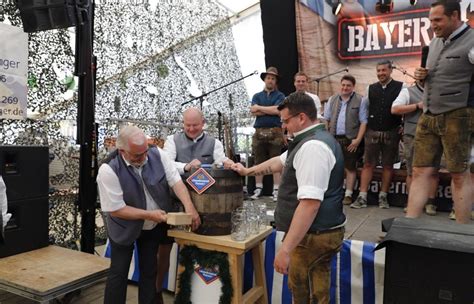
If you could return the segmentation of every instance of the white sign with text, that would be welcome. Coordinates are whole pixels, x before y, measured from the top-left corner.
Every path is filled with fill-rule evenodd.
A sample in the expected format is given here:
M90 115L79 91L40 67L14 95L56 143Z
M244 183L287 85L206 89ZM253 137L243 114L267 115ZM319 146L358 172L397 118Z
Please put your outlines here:
M0 34L1 40L5 43L0 43L0 119L22 119L26 118L27 98L27 78L28 56L28 35L23 32L22 28L0 23Z

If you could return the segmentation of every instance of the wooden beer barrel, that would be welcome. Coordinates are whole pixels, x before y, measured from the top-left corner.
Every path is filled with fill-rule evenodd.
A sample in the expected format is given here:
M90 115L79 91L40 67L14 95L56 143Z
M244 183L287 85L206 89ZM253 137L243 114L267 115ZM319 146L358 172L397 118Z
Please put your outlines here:
M243 202L243 189L241 176L231 170L224 169L206 168L205 170L215 179L215 183L201 194L199 194L185 181L191 196L191 199L195 206L201 218L201 224L196 233L204 235L227 235L231 233L231 212L237 208L242 206ZM183 178L185 179L194 172L192 172Z

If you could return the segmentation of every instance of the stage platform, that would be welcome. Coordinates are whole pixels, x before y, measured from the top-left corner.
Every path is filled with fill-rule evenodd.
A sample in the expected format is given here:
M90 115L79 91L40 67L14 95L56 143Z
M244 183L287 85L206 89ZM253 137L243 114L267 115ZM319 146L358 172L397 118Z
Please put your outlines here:
M347 221L345 239L366 241L373 242L378 242L380 237L384 235L381 230L381 220L388 218L404 216L403 209L399 207L393 207L389 209L379 209L378 206L370 205L366 209L353 209L346 206L344 208L348 221ZM106 282L102 281L93 286L83 289L81 293L73 298L70 303L86 304L93 303L103 303L103 294ZM5 304L15 304L19 303L30 304L37 303L3 291L0 291L0 303ZM128 288L127 299L127 303L138 303L138 290L136 284L130 283ZM437 216L431 217L446 222L451 221L448 217L449 212L439 212ZM165 292L164 297L167 304L173 303L173 294L169 292ZM275 206L270 197L264 197L260 200L267 202L269 207ZM105 246L97 247L98 253L102 254ZM471 221L470 225L474 226L474 221ZM422 217L428 217L426 214Z
M386 235L381 230L381 221L385 219L397 217L404 217L405 214L402 207L390 207L390 209L381 209L376 205L368 205L368 208L356 209L351 208L348 206L344 206L344 212L346 215L347 219L345 235L345 239L374 242L378 242L381 236ZM437 219L446 222L453 221L448 218L450 212L438 212L436 216L429 216L425 214L422 215L423 218ZM275 204L270 197L264 197L260 199L266 202L269 208L274 208ZM472 225L474 230L474 221L471 221L470 225Z
M54 303L58 299L70 294L95 285L106 277L110 266L110 260L97 256L61 247L50 246L14 255L0 259L0 290L10 292L21 296L17 303L26 303L29 299L35 302L44 303ZM0 303L7 303L7 300L0 300Z

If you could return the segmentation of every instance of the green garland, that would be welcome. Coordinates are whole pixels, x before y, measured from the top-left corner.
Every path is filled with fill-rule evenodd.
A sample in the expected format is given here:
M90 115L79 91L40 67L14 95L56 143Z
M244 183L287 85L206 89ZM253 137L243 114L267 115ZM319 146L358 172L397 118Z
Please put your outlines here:
M175 299L175 304L188 304L193 303L190 301L191 291L191 277L194 270L194 261L204 268L212 268L217 265L219 268L219 277L222 283L221 291L222 293L218 303L222 304L226 304L230 303L233 295L233 290L231 280L231 275L229 271L229 264L227 254L222 252L202 250L194 246L186 246L180 250L180 255L179 260L180 264L184 266L184 270L179 279L179 291Z

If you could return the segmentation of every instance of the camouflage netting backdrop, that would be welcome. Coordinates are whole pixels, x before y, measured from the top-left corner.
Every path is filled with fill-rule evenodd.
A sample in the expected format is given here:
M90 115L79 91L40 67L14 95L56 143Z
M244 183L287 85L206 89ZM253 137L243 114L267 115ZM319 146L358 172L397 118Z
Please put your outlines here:
M99 125L99 158L105 154L103 145L105 137L116 136L122 120L134 120L156 124L139 124L148 135L160 138L177 130L183 108L181 104L200 94L221 86L242 76L237 56L227 11L215 2L202 0L186 1L163 1L153 4L146 2L96 1L94 53L97 57L96 121ZM75 58L74 53L75 34L73 28L65 30L53 30L29 34L28 120L0 120L0 143L11 145L47 145L55 157L50 166L50 187L60 190L50 195L50 238L52 243L74 248L80 235L80 216L76 206L79 170L79 150L75 141L77 106L77 91L78 79L73 76ZM218 110L247 125L248 97L243 81L207 96L203 109L208 122L209 131L215 134ZM22 27L16 6L12 3L4 2L0 5L0 22ZM105 231L99 211L97 214L97 240L105 240ZM171 125L167 129L155 123ZM229 105L229 99L234 106L231 112Z

